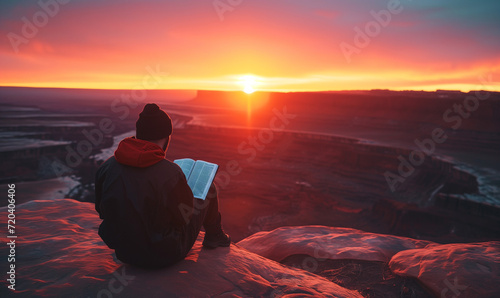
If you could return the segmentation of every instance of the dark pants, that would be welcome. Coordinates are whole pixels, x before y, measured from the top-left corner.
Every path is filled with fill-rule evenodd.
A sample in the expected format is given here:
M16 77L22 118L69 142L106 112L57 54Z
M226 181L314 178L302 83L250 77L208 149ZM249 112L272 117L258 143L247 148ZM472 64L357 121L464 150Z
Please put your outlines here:
M204 227L206 233L211 234L218 233L221 229L221 216L218 207L218 197L216 188L213 182L205 200L198 199L194 198L194 208L192 217L190 221L186 232L184 246L186 255L195 243L202 226Z

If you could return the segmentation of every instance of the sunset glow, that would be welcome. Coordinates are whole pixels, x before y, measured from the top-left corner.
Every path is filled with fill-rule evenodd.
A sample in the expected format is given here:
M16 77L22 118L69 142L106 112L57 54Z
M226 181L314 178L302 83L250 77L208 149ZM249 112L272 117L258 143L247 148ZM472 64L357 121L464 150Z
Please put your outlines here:
M246 86L245 87L243 91L248 94L251 94L256 91L251 87L253 86L248 85Z
M478 5L471 2L441 1L401 1L397 7L390 10L386 1L324 1L320 2L246 1L222 12L214 8L211 1L90 1L74 0L58 7L50 16L34 1L26 2L4 1L0 4L0 67L0 86L13 86L118 89L180 89L239 90L249 94L255 91L299 91L372 89L417 90L458 89L464 91L475 89L500 90L500 25L496 13L500 7L497 1L485 1ZM33 19L43 14L48 18Z
M254 88L256 83L255 81L255 77L251 76L244 76L242 79L242 83L244 88L243 91L248 94L253 94L251 93L255 92L255 88Z

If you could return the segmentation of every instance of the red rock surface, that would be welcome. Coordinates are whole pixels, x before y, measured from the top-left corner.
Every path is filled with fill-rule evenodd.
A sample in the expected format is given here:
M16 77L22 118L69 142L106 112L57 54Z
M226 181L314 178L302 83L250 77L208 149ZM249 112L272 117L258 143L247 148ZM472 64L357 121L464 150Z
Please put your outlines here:
M413 239L402 237L370 233L348 228L340 228L321 226L303 226L299 227L282 227L269 232L259 232L239 242L238 246L242 247L257 254L276 261L281 261L289 256L299 254L306 254L315 258L326 259L352 259L370 261L389 261L393 255L401 251L410 249L421 248L433 244L433 242Z
M440 297L500 297L500 241L494 241L488 242L464 244L450 244L433 246L422 249L408 250L400 252L393 257L389 264L392 271L397 274L405 276L416 277L428 288Z
M159 270L146 270L130 267L118 261L97 235L97 228L100 222L92 204L65 199L50 201L33 201L18 205L16 211L16 275L16 296L7 287L6 277L1 279L0 297L36 297L40 296L69 297L106 297L225 296L284 296L289 295L333 297L361 297L358 291L349 290L313 273L281 265L273 260L280 261L289 256L298 255L308 255L314 258L306 261L329 259L389 262L392 273L417 279L436 295L443 297L500 297L500 241L478 243L441 245L432 242L394 236L369 233L354 229L317 226L284 227L268 232L260 232L228 248L209 250L201 248L202 233L187 258L171 267ZM6 257L9 253L7 245L1 245L0 254ZM0 268L8 268L7 258L0 258ZM6 207L0 209L0 218L7 218ZM0 236L6 239L5 225ZM360 284L364 280L352 280Z
M318 226L303 226L301 227L284 227L268 232L259 232L239 242L238 246L263 256L280 262L291 256L307 255L314 258L305 258L300 268L309 269L323 263L316 261L321 260L338 260L389 261L390 270L397 275L415 278L428 289L439 297L500 297L500 241L494 241L477 243L441 244L401 237L369 233L353 229Z
M213 250L202 249L201 244L203 237L202 233L186 259L171 267L159 270L143 270L124 265L115 259L111 250L106 247L97 234L97 228L100 222L92 204L66 199L50 201L33 201L16 206L16 232L19 237L16 241L16 296L7 287L6 278L1 278L0 297L33 297L39 296L62 297L120 297L223 296L234 297L288 295L335 297L362 297L355 291L348 290L319 276L301 270L290 268L250 252L235 245L228 248L220 248ZM8 256L8 248L4 244L0 248L0 256ZM8 268L7 257L2 257L0 263L2 270ZM7 218L7 208L0 208L0 218ZM5 239L6 226L1 229L1 237Z

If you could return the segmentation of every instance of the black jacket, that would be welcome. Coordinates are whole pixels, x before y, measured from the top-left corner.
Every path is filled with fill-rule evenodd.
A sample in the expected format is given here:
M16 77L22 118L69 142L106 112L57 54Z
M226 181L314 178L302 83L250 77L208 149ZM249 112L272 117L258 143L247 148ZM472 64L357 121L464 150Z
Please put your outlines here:
M115 250L117 258L126 263L144 267L161 267L169 265L183 259L191 248L186 242L186 229L191 217L193 206L193 195L184 175L179 166L165 159L165 153L160 147L153 143L132 138L127 138L121 142L113 157L104 162L96 173L95 187L96 199L95 207L100 217L103 221L99 228L99 235L108 246Z

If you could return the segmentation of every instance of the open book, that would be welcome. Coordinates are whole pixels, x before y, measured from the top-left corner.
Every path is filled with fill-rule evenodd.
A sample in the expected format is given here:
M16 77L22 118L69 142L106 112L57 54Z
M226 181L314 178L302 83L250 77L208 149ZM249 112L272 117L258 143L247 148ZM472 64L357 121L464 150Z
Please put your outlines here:
M187 158L183 159L178 159L173 162L180 166L187 180L188 184L192 191L195 198L205 200L208 193L210 187L215 177L216 173L218 169L218 165L200 160L195 161L192 159Z

